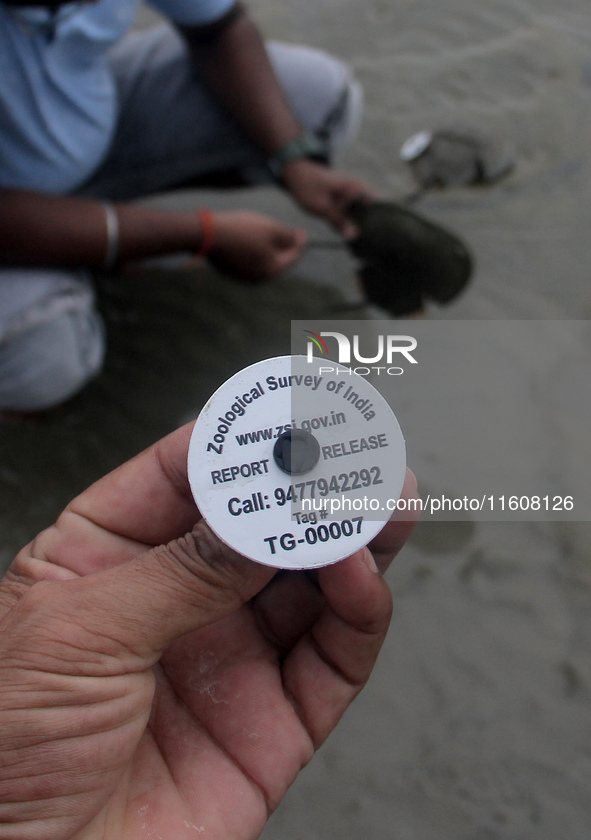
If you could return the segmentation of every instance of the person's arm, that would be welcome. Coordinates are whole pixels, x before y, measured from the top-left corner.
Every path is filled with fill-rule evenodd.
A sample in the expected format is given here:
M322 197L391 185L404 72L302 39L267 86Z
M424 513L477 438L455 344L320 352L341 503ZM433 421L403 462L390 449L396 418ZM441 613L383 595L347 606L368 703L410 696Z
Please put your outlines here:
M198 252L204 242L202 224L198 214L173 212L126 204L111 205L108 211L100 201L15 189L0 189L0 265L23 266L27 265L104 267L106 259L112 256L117 264L175 252ZM306 240L303 232L289 228L258 213L215 213L207 257L215 266L241 279L253 280L271 277L292 263L300 254ZM115 230L109 231L109 213L115 214ZM110 254L109 238L116 251Z
M268 57L262 36L242 5L237 3L224 17L212 24L204 26L183 26L179 27L191 50L193 59L208 86L217 99L242 127L250 138L270 157L285 144L298 136L302 130L284 95Z
M284 95L269 59L263 39L258 29L241 5L237 4L226 16L210 26L190 27L179 27L191 50L194 62L209 88L223 106L237 121L246 133L268 157L272 157L287 143L301 135L302 129ZM367 185L358 179L329 169L325 166L306 159L298 159L288 164L282 174L284 184L301 206L309 212L324 218L345 233L348 223L345 210L352 200L371 191Z
M0 262L12 265L52 265L102 267L107 254L108 236L107 214L103 203L91 199L53 195L39 192L3 188L0 192ZM120 204L114 207L118 222L117 262L123 262L174 251L194 251L199 248L202 232L197 214L180 214Z

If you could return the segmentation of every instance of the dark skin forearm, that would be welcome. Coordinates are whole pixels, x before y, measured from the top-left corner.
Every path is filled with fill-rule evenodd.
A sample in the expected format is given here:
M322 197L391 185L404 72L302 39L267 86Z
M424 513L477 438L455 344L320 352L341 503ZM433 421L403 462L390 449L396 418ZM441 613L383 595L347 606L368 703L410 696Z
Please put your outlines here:
M107 245L107 229L105 212L100 202L89 199L54 195L19 189L0 189L0 265L48 265L101 267L104 263ZM179 251L192 251L199 247L202 234L197 214L174 213L122 204L116 206L120 226L118 258L121 262Z
M257 28L244 11L230 12L228 16L210 27L179 28L190 48L196 67L216 98L266 156L274 155L283 145L302 133L302 128L287 102L269 60L264 42ZM347 216L347 209L352 200L371 193L370 187L359 180L305 159L296 159L283 169L282 178L284 185L303 209L329 222L345 236L354 236L354 230Z
M105 209L99 202L83 198L57 196L24 190L0 189L0 266L55 266L100 268L104 266L107 249L107 227ZM305 234L302 230L289 228L263 215L244 211L215 213L207 258L212 265L226 274L247 282L272 278L298 259L305 245ZM197 213L178 213L117 203L116 210L119 222L119 242L116 261L121 263L174 252L195 251L201 247L203 234Z
M195 64L215 97L255 143L268 155L275 153L282 145L300 134L302 129L285 98L269 60L263 39L258 29L243 9L225 26L216 30L212 37L204 38L204 27L182 27L180 30L190 47Z

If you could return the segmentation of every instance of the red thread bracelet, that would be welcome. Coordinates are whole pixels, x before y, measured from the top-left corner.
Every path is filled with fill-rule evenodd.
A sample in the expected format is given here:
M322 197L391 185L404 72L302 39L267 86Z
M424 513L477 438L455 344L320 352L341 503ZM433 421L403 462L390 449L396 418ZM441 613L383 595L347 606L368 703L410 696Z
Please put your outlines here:
M205 258L209 255L214 243L216 229L214 213L206 209L200 209L197 213L200 222L201 230L201 242L199 247L195 252L195 257L200 258Z

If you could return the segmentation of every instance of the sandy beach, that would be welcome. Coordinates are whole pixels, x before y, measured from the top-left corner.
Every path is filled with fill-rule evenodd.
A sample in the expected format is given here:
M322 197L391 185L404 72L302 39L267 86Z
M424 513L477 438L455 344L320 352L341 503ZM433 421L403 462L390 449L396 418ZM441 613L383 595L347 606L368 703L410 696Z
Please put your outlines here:
M462 494L475 472L474 452L487 432L489 465L498 451L502 466L494 494L528 479L541 492L572 494L579 504L580 519L492 521L470 514L450 523L424 520L387 576L395 598L392 628L372 680L313 762L302 773L264 832L263 840L312 840L320 838L395 840L588 840L591 829L591 512L589 497L591 402L591 287L589 270L591 197L591 11L584 0L440 0L300 0L289 3L254 0L249 5L268 37L311 44L348 60L365 88L365 121L358 140L339 163L397 201L415 189L411 174L398 157L401 143L418 130L462 126L506 142L516 163L510 175L496 185L431 191L415 206L418 211L453 230L467 242L476 259L476 274L466 293L449 307L430 307L418 328L424 336L448 335L439 357L451 377L412 381L397 393L397 414L407 438L409 459L423 493ZM197 413L214 389L241 366L290 351L290 320L386 318L360 296L353 259L336 251L310 251L296 268L274 283L249 289L201 268L186 270L156 265L104 281L100 298L110 338L105 371L83 393L39 422L0 427L0 569L86 485ZM253 207L326 238L325 226L305 217L273 187L227 194L186 192L149 199L158 206ZM462 368L453 323L475 321L545 322L549 327L511 328L509 342L491 327L491 344ZM466 386L452 419L437 430L432 418L459 377ZM412 321L391 322L393 332L410 332Z

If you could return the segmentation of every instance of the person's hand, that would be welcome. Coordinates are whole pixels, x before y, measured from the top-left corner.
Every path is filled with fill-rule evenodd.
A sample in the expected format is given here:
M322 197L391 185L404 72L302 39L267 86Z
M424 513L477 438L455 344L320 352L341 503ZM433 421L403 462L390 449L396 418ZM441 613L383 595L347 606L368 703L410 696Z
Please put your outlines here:
M301 256L306 244L307 236L303 229L288 227L268 217L249 211L217 213L215 217L215 236L213 246L208 255L209 262L221 271L238 279L254 282L272 278L291 265Z
M149 837L166 840L255 838L289 786L368 679L389 624L391 601L388 587L373 562L383 571L411 532L413 522L390 522L368 549L312 575L274 570L245 559L221 543L201 520L192 500L185 472L190 428L185 426L92 486L69 505L58 521L20 552L0 586L0 840L133 840ZM409 473L405 493L415 495L417 485Z
M299 205L308 212L324 219L337 229L345 239L353 238L356 234L355 226L347 216L347 210L354 200L373 197L373 192L367 184L353 177L306 159L298 159L285 166L282 176L285 185Z

